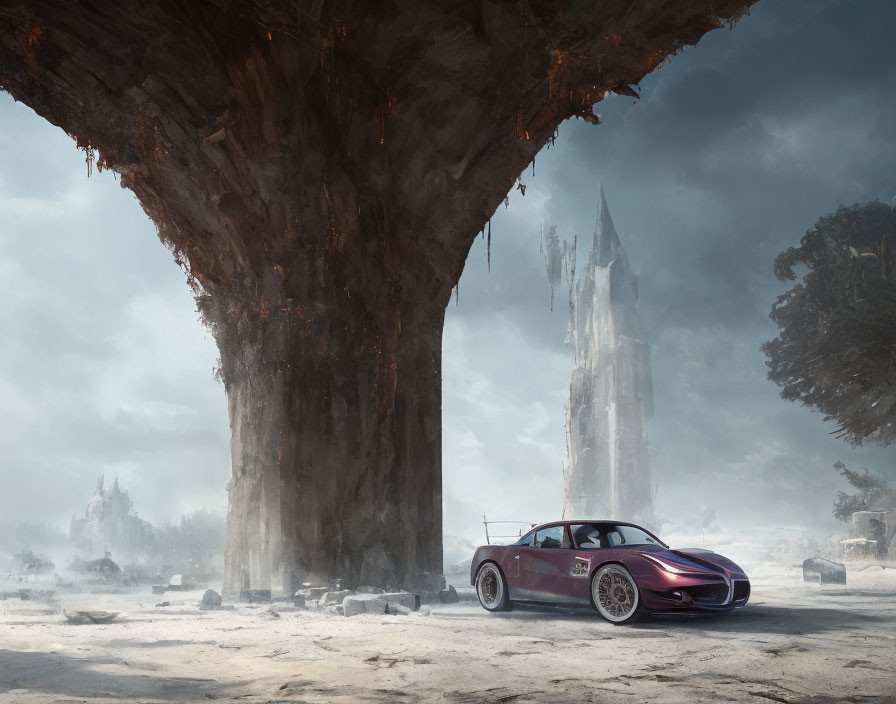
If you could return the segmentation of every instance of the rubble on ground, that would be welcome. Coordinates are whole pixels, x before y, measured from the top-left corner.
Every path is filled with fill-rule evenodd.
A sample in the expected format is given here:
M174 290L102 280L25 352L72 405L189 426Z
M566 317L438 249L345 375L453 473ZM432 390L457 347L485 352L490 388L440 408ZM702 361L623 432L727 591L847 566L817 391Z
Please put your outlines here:
M112 612L96 610L67 610L63 612L66 619L73 624L99 624L111 622L119 615L119 612Z
M217 609L221 607L222 603L222 598L219 593L212 589L207 589L202 596L200 603L200 608L208 610L211 609Z
M245 589L240 591L239 600L240 602L249 603L270 603L272 596L271 589Z
M846 584L846 567L842 564L838 563L818 557L814 557L805 560L802 564L803 576L804 582L823 584Z
M446 604L459 602L459 598L456 589L453 585L448 585L447 589L444 589L439 592L439 601Z
M391 592L378 594L365 593L348 595L344 598L342 603L344 616L352 616L366 613L385 614L390 613L390 608L400 607L408 612L417 611L420 607L420 594L404 592Z

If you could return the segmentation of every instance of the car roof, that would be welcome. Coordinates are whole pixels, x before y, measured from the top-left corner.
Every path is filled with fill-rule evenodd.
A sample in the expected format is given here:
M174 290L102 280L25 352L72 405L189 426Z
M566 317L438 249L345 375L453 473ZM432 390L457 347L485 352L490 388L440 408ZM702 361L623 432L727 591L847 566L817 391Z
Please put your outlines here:
M527 535L533 531L556 526L586 525L591 524L618 525L634 527L646 533L657 540L662 546L667 545L659 537L651 531L637 524L629 522L607 519L579 519L575 520L565 520L549 522L534 526L523 535Z
M575 520L567 520L553 521L533 526L527 533L538 529L560 525L570 526L571 525L604 524L629 526L641 529L649 533L650 531L637 524L629 522L610 519L577 519Z

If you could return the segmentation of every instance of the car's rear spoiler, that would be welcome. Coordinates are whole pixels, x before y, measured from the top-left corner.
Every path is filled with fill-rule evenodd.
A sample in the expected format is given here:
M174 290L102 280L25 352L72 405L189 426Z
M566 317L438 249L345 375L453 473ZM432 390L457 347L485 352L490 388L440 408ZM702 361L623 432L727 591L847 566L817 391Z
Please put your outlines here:
M492 545L492 540L505 541L511 539L517 540L530 530L529 529L539 524L523 521L489 521L484 514L483 521L486 538L486 544ZM517 526L517 533L501 534L490 533L489 525L507 525L511 528L501 528L501 530L513 530L512 526ZM499 542L496 544L503 544Z

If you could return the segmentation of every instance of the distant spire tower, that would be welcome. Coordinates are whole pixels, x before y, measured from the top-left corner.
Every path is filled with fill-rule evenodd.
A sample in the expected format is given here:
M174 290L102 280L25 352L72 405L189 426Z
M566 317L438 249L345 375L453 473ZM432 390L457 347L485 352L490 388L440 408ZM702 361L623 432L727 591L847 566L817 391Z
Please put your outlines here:
M653 400L649 345L639 319L637 279L632 272L610 215L603 191L599 186L596 228L587 266L578 279L572 304L569 341L574 348L575 368L572 376L567 414L568 459L565 468L564 518L629 520L649 524L653 523L652 487L647 444L644 427L653 414Z

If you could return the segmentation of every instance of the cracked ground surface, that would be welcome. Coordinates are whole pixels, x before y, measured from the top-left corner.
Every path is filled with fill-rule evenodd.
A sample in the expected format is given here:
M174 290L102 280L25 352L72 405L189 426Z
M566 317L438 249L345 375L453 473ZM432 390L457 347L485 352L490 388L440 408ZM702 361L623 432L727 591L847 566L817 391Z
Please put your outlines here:
M635 625L616 627L589 613L516 610L509 614L490 615L474 604L439 605L410 616L360 616L348 618L273 604L274 617L267 606L238 605L233 611L201 611L196 608L201 592L168 593L169 607L154 607L159 598L148 594L61 596L58 605L8 599L0 602L0 703L120 702L426 702L472 703L491 702L757 702L896 702L896 568L851 574L848 586L803 586L796 569L771 571L755 582L750 605L731 614L700 617L653 617ZM102 625L69 626L58 609L80 607L121 611L118 621Z

